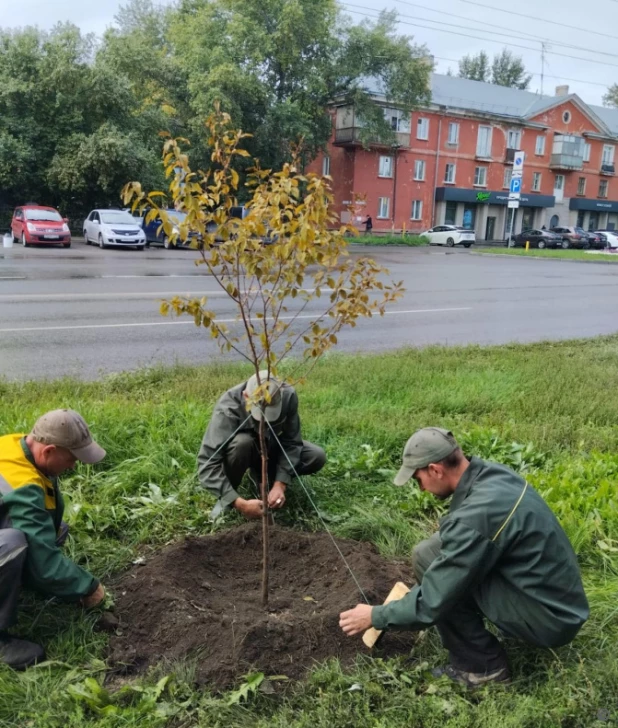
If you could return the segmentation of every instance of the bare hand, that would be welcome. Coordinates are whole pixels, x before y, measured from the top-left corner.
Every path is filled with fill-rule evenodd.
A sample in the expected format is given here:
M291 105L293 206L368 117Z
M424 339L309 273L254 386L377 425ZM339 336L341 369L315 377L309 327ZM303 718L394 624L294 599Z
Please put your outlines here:
M247 500L242 498L237 498L234 502L234 506L245 518L252 519L261 518L263 514L262 501L258 499L251 499Z
M276 480L268 495L268 504L270 509L281 509L285 503L285 496L286 484Z
M341 613L340 616L339 624L346 635L351 636L358 634L368 629L372 626L372 606L364 604L358 604L355 608Z
M106 593L104 588L102 584L99 584L96 590L91 594L87 596L82 597L81 603L84 608L91 608L95 607L100 604L104 600Z

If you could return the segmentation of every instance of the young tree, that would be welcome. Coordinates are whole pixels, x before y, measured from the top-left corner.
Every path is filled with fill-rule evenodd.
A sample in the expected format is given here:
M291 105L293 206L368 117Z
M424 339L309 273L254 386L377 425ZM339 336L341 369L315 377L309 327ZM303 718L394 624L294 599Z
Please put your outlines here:
M527 74L522 58L515 55L505 48L501 53L494 56L492 67L492 76L491 81L493 84L525 90L529 86L532 76Z
M490 82L491 74L489 57L484 51L480 51L477 55L465 55L459 62L459 77L484 82Z
M387 271L368 258L354 260L348 256L346 234L356 231L346 226L330 229L337 222L331 211L332 199L328 179L312 174L303 177L294 163L285 163L279 172L265 171L256 166L248 180L251 191L248 216L243 219L231 218L228 211L235 204L240 180L233 163L236 158L249 156L240 144L249 136L230 127L230 117L217 109L207 121L212 163L208 171L192 171L180 140L168 139L164 151L164 164L169 182L169 197L175 208L188 214L176 235L167 213L160 208L163 192L145 192L139 182L130 183L123 189L124 201L154 217L160 215L166 235L186 240L190 232L199 234L199 263L237 307L236 323L230 326L218 320L207 298L175 297L161 304L162 314L188 315L218 342L223 352L233 352L250 363L260 382L260 370L267 370L267 380L277 375L282 361L297 349L301 350L291 375L296 379L307 375L321 356L337 343L337 336L344 326L356 326L357 319L383 313L386 305L402 295L401 283L388 283L382 277ZM266 604L268 596L268 503L266 423L263 417L259 426L262 464L261 483L264 560L262 601ZM248 405L271 401L267 381L263 381ZM325 302L316 312L316 302ZM262 242L267 235L272 244Z

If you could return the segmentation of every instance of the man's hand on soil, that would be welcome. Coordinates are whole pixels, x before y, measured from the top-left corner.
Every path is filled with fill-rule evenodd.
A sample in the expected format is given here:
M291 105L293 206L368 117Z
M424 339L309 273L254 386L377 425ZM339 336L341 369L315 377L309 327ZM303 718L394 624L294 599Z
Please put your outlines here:
M87 596L82 597L81 602L82 606L87 609L95 607L102 603L105 598L106 593L104 588L102 584L99 584L96 590L91 594Z
M237 498L234 502L234 507L244 516L249 519L254 519L261 518L263 514L262 502L258 499L251 499L247 500L242 498Z
M276 480L268 495L268 504L270 509L281 509L285 503L285 496L286 484Z
M355 608L341 613L340 616L339 624L346 635L353 636L369 629L372 625L371 617L372 613L372 606L364 604L358 604Z

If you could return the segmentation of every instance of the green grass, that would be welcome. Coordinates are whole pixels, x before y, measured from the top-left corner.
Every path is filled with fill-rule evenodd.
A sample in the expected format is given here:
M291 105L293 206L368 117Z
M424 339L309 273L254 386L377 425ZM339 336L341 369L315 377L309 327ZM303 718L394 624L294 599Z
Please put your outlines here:
M541 258L552 258L576 260L584 260L589 262L602 261L609 261L618 263L618 254L590 253L583 250L542 249L532 248L528 251L523 248L515 248L497 247L495 248L487 248L475 250L475 254L495 254Z
M593 616L572 645L553 651L536 650L517 643L508 644L515 680L512 688L485 689L472 695L429 677L428 670L446 658L433 630L424 633L411 658L385 661L363 657L346 672L335 662L316 666L308 680L277 696L250 691L246 702L233 702L234 694L215 696L193 684L191 662L162 666L117 694L105 690L104 636L93 630L95 615L26 595L18 628L21 635L45 642L50 662L21 674L0 667L0 727L63 728L254 726L261 728L385 728L411 726L450 728L523 727L598 728L618 720L618 664L614 651L618 636L618 393L618 336L598 340L489 348L432 348L375 356L328 356L299 390L305 437L324 445L330 458L323 472L307 481L324 518L339 535L372 540L385 555L408 558L413 544L435 530L442 507L426 493L389 485L405 441L417 427L436 423L453 429L468 452L521 469L549 502L571 538L581 562ZM103 578L129 563L139 551L155 548L188 534L207 534L213 529L207 517L213 501L197 486L194 457L217 396L247 373L240 365L143 370L89 383L70 380L0 385L0 432L23 431L46 409L69 405L83 412L109 456L100 467L82 467L64 482L72 531L70 554ZM292 488L282 522L309 529L321 527L305 495ZM233 513L221 528L238 522ZM156 683L165 675L174 675L170 682Z
M377 246L401 245L411 247L416 247L423 246L428 244L428 239L422 235L405 234L407 235L395 234L380 235L372 234L365 234L361 232L358 237L350 238L349 242L352 244L359 244Z

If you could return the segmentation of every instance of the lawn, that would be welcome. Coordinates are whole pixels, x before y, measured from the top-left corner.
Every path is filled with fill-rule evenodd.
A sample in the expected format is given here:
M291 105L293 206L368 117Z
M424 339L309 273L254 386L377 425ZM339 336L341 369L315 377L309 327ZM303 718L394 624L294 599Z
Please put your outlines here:
M618 254L605 253L599 252L592 253L581 250L553 250L532 248L528 251L522 248L515 248L498 247L494 248L487 248L474 250L476 254L496 254L537 258L563 259L574 260L584 260L589 262L608 261L618 263Z
M24 601L18 633L46 643L49 662L21 674L0 667L0 726L42 728L183 727L353 728L417 726L446 728L599 727L618 720L618 664L614 652L618 637L618 500L615 495L618 469L618 336L586 341L489 348L432 348L375 356L328 356L299 390L305 437L325 446L330 460L324 471L307 481L322 516L338 535L373 541L385 555L408 558L414 542L435 530L441 507L427 493L389 485L405 441L417 427L434 424L452 428L468 453L503 462L523 472L551 505L570 537L580 558L592 615L573 645L548 652L510 643L514 684L509 688L493 687L471 694L429 676L428 670L446 658L433 629L423 634L411 659L376 660L361 656L356 666L346 672L335 662L316 665L308 680L276 695L255 691L256 678L248 678L237 691L218 696L194 685L191 662L162 665L145 679L126 683L118 695L102 686L106 678L104 634L92 629L97 615L29 596ZM73 534L69 553L104 579L150 549L184 537L213 531L207 517L213 500L197 487L194 458L215 399L224 389L240 381L247 371L238 365L144 370L89 383L71 380L1 385L0 431L25 431L45 409L70 405L84 414L109 455L101 466L83 467L63 482ZM315 530L322 526L307 499L296 488L281 522ZM232 514L219 529L239 522Z
M357 244L377 246L390 246L395 245L413 247L420 247L428 244L428 240L425 236L409 234L404 235L398 234L379 235L373 234L366 234L361 232L358 237L349 238L350 244Z

